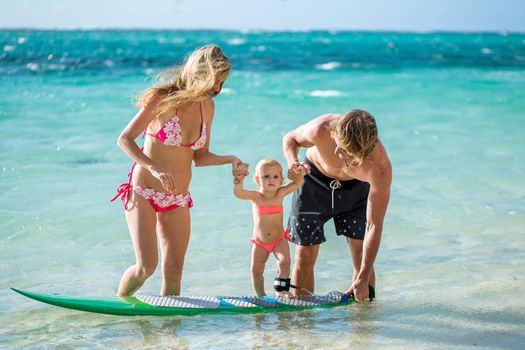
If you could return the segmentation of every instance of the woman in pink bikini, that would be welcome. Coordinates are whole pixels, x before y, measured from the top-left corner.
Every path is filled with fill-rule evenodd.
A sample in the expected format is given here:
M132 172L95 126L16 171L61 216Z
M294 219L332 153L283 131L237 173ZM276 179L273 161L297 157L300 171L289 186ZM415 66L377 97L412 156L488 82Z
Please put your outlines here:
M180 295L182 271L190 234L190 209L193 204L189 189L192 173L192 161L197 166L207 166L231 163L234 176L242 172L242 161L233 155L222 156L209 152L210 131L215 109L213 98L220 92L231 68L230 61L218 46L208 45L195 50L186 60L182 66L173 71L166 71L163 75L169 77L146 91L138 98L139 111L123 130L118 140L119 147L135 162L129 175L129 182L119 186L117 196L124 202L125 214L135 254L136 262L124 272L116 295L123 296L132 295L156 269L158 261L157 231L160 243L162 270L162 285L160 295ZM143 131L145 136L144 147L140 149L135 140Z
M274 288L278 296L290 296L289 288L294 286L290 284L290 253L288 243L289 237L283 226L283 204L284 197L299 188L307 171L301 168L298 173L289 172L288 176L293 182L282 187L284 180L280 163L275 160L267 158L258 162L255 171L254 180L259 187L258 191L244 190L243 185L244 179L247 174L247 164L243 165L242 171L235 175L234 186L234 195L240 199L252 201L252 208L254 225L252 241L253 245L251 259L251 268L252 284L257 297L266 295L264 287L264 268L269 255L273 253L277 261L278 272L274 282Z

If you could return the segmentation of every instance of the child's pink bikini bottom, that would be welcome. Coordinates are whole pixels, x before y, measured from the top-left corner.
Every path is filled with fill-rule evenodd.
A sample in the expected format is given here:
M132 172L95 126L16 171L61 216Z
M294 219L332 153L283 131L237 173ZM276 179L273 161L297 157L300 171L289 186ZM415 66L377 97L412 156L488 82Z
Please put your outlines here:
M251 241L252 243L268 252L268 253L272 253L278 243L284 239L286 239L289 241L292 239L290 238L288 230L285 230L283 234L278 238L275 240L271 242L261 242L257 240L252 238Z

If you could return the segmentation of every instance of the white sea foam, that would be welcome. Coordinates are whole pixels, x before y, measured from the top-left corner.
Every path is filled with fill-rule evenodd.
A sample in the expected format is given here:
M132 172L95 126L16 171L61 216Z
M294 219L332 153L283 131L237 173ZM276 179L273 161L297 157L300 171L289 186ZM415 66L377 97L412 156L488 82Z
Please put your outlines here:
M49 64L44 67L46 67L46 71L64 71L67 67L66 65L58 64Z
M252 46L250 49L250 51L255 52L262 52L266 51L267 47L263 45L259 45L257 46Z
M36 63L29 63L26 65L26 69L27 68L32 71L38 71L39 69L39 65Z
M227 41L228 44L233 45L242 45L246 43L246 40L242 38L232 38Z
M340 92L342 91L334 90L314 90L309 93L310 96L317 97L337 97L344 96L344 93Z
M336 62L330 62L322 64L319 64L315 66L316 69L325 70L331 70L336 69L342 66L342 62L338 62L334 61Z
M315 41L313 42L320 42L325 44L329 44L333 41L331 39L327 38L317 38L313 40Z

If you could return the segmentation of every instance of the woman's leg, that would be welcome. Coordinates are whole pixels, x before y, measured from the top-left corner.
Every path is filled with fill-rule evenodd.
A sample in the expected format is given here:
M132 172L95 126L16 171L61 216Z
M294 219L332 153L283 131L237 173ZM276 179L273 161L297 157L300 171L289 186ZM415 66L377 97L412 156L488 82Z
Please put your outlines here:
M158 256L156 234L156 214L150 203L145 199L132 191L130 193L130 200L128 204L128 208L125 213L136 260L135 264L127 269L124 273L121 279L117 294L119 296L124 296L131 295L142 286L146 279L153 274L157 266Z
M189 243L191 225L190 218L190 209L186 207L181 207L176 209L159 213L157 215L162 264L162 284L160 292L161 295L179 295L181 290L181 281L186 251Z

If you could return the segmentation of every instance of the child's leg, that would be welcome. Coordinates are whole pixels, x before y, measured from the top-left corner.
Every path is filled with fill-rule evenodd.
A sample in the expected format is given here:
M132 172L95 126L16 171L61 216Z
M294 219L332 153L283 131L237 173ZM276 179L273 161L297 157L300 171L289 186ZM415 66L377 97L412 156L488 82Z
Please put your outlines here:
M288 242L285 238L276 244L273 252L276 259L278 269L277 274L278 278L288 279L290 275L290 267L291 263L290 252ZM293 295L288 291L282 291L280 292L276 292L276 295L281 296L290 297Z
M277 273L277 277L282 278L289 278L290 274L290 268L291 262L289 246L288 242L285 238L276 244L273 252L277 262L277 266L278 270Z
M266 294L264 290L264 272L265 264L269 256L268 252L254 244L252 248L251 263L251 271L252 285L255 292L257 296L265 296Z

